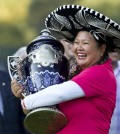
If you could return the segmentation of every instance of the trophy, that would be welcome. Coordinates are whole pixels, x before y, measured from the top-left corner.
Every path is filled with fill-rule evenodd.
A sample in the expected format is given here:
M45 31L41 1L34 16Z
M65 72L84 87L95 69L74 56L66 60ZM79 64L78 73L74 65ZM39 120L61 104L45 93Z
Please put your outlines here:
M41 35L36 38L31 42L29 44L26 49L27 53L27 57L25 59L21 59L21 57L17 56L8 56L8 69L11 79L15 78L18 82L22 84L24 88L22 93L24 97L29 96L27 95L33 94L47 87L55 84L59 84L67 80L68 78L68 62L66 58L64 56L64 48L62 44L52 36L51 36L49 30L45 29L41 31ZM66 126L67 122L67 120L65 116L62 112L58 110L56 104L55 106L41 107L34 109L27 114L24 120L24 125L27 130L33 134L54 134L56 133Z

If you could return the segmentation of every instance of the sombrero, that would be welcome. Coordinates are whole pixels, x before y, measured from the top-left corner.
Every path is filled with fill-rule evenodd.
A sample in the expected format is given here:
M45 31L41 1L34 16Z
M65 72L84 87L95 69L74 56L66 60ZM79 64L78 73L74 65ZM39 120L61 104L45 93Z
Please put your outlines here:
M113 51L120 50L120 25L115 22L109 18L102 14L92 9L78 5L63 5L56 9L48 15L48 16L45 21L45 24L46 28L50 30L52 35L53 35L58 38L65 38L70 41L74 41L75 37L80 30L86 30L91 32L94 37L98 40L102 41L104 43L108 44L110 50Z

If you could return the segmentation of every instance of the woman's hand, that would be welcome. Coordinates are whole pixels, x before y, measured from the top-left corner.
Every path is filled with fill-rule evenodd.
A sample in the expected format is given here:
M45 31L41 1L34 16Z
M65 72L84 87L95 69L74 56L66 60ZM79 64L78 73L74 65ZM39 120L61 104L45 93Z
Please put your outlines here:
M26 115L31 112L29 111L31 110L28 110L25 106L24 100L21 100L21 103L24 114Z
M14 79L11 81L11 89L14 95L18 98L24 99L22 98L24 98L22 94L21 94L23 90L23 88L21 84L16 81L18 80Z

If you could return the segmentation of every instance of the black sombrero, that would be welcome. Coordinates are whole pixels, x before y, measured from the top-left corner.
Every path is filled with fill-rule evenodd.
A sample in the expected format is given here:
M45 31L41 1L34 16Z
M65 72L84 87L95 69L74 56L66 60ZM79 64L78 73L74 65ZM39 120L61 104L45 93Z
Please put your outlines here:
M58 38L65 38L70 41L74 41L75 36L77 35L78 31L83 30L87 30L91 32L94 37L98 40L100 40L108 44L111 51L120 50L120 25L114 22L114 21L102 14L89 8L77 5L65 5L61 6L49 14L45 21L45 24L47 28L51 31L51 34Z

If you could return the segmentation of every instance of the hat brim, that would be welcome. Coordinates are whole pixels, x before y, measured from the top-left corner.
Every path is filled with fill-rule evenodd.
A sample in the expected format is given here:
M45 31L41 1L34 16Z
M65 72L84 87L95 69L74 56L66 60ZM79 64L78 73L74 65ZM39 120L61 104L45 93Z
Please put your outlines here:
M46 27L50 30L53 35L58 38L65 38L70 41L74 41L75 37L79 31L83 30L94 31L96 35L97 34L100 35L101 38L106 41L107 44L109 44L109 49L110 47L111 51L120 50L120 25L116 23L112 20L104 15L92 9L85 7L77 5L64 5L62 6L61 6L48 15L48 16L45 21L45 23Z

